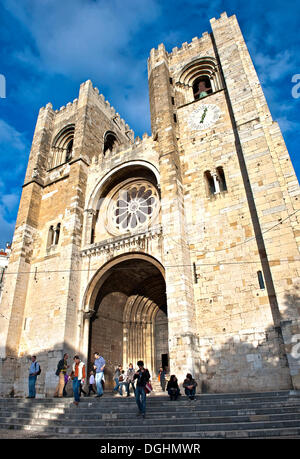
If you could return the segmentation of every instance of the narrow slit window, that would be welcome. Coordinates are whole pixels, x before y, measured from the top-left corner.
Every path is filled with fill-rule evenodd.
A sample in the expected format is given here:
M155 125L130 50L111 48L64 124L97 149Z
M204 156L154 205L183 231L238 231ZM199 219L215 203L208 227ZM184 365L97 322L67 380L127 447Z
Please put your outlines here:
M265 289L265 287L263 275L261 271L257 271L258 280L259 284L261 290Z
M59 241L60 233L60 225L61 227L60 223L59 223L56 228L55 232L54 245L57 245Z
M223 167L219 167L216 169L217 173L217 180L219 181L220 191L227 191L227 186L225 178L225 174L224 173Z
M70 161L72 157L73 144L73 140L71 140L67 146L66 157L66 162Z
M48 234L47 247L49 247L53 245L54 241L54 227L52 226L50 226Z

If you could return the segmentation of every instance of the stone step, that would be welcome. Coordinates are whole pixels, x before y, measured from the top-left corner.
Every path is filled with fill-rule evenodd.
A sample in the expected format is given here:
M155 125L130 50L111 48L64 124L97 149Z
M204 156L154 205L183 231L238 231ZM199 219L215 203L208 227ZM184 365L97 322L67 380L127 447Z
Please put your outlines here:
M247 438L252 439L300 439L300 428L284 428L278 429L274 429L254 430L219 431L199 432L169 432L165 434L163 432L148 434L147 433L139 434L138 438L141 439L169 439L167 440L176 439L238 439L243 439ZM123 439L134 440L137 438L136 434L126 433L128 434L117 434L101 435L101 439ZM82 438L99 439L99 435L89 435L89 436L78 434L73 435L71 434L66 434L61 437L70 439L73 438L80 439ZM59 434L56 434L55 438L59 438Z
M75 433L77 434L66 433L46 432L42 429L34 431L30 428L21 428L18 426L13 427L15 428L8 430L2 429L3 432L6 432L6 438L9 438L9 434L13 431L13 438L16 438L16 434L19 433L17 438L24 438L25 432L26 430L26 438L37 439L41 438L44 439L86 439L103 440L108 439L115 440L125 439L129 440L144 439L154 439L168 440L177 439L181 440L200 439L246 439L300 439L300 428L293 428L289 427L285 428L264 429L256 430L257 429L249 430L213 431L205 432L174 432L140 433L137 437L137 433L129 433L105 434L101 433L101 438L98 433L92 434L87 434Z
M293 413L300 413L300 404L274 404L263 407L260 405L241 407L228 406L224 407L220 406L215 409L205 407L198 404L190 403L184 407L176 402L170 402L169 406L164 407L164 409L157 409L149 404L147 406L147 413L149 417L157 418L158 414L160 418L176 417L176 418L188 416L194 417L213 416L230 416L263 415ZM123 418L136 414L136 404L134 403L124 409L124 406L108 407L105 411L102 406L86 407L81 406L77 407L70 406L65 408L47 408L39 406L33 407L20 407L16 410L12 410L7 407L0 407L0 416L5 417L10 416L14 418L19 416L26 417L44 417L48 419L54 419L62 414L66 420L73 417L85 419L85 418L92 419L102 416L108 417L117 416Z
M300 399L293 400L286 398L281 398L253 400L240 400L237 402L226 400L205 400L200 397L193 401L189 401L186 397L182 397L175 401L171 402L168 397L156 402L155 398L148 399L147 403L148 409L159 411L167 410L202 409L210 410L217 409L229 409L266 408L280 406L298 406L300 403ZM28 409L32 410L39 409L45 410L50 409L65 410L73 406L73 399L59 401L56 399L42 401L41 399L31 400L20 400L19 403L0 400L0 409L12 410L15 409ZM93 399L81 399L79 409L88 411L101 409L102 411L121 410L127 410L136 405L133 397L127 398L117 400Z
M92 424L93 428L111 426L124 428L128 423L130 418L130 427L139 426L142 421L134 414L129 418L120 418L118 414L108 417L99 415L90 419L74 418L67 418L63 415L59 418L52 419L46 418L42 416L38 417L10 416L0 416L0 424L18 424L27 425L28 423L34 425L43 425L48 427L61 426L66 426L70 429L76 427L80 424L81 428L89 428ZM243 423L268 422L297 421L300 427L300 413L286 413L284 414L251 415L217 416L185 416L170 418L156 418L147 416L147 425L155 427L159 424L161 426L167 426L171 423L179 423L191 427L197 424L203 425L210 424L231 424L240 425Z
M287 392L279 392L277 393L247 394L232 394L230 397L227 393L223 396L220 394L196 394L197 398L200 398L203 402L207 402L211 401L224 403L225 402L231 402L243 400L267 400L278 399L282 400L287 399L300 399L300 395L291 395ZM0 402L15 403L20 403L21 401L24 403L31 403L41 401L45 403L50 402L54 400L59 403L68 403L71 397L60 399L46 398L38 397L35 399L11 398L0 398ZM168 399L168 395L166 392L158 395L151 394L146 397L148 398L155 399L158 403L164 399ZM100 401L106 401L113 402L113 400L118 401L120 397L116 395L112 396L110 392L109 394L104 394ZM81 397L81 400L91 400L96 397ZM183 394L181 394L182 399L187 397ZM135 397L132 393L129 397ZM129 398L124 395L123 398Z
M244 392L240 393L213 394L201 393L195 394L203 400L219 400L226 401L224 400L257 399L270 399L275 397L296 398L300 398L300 391L274 391L272 392L258 392L260 393L252 392L248 393ZM0 402L4 400L11 402L17 402L21 400L31 402L34 400L29 400L22 398L14 397L16 398L0 398ZM111 400L118 397L112 397L112 392L105 392L101 400ZM162 392L159 394L154 394L157 399L168 397L168 393L160 391ZM44 401L51 400L52 402L53 398L46 398L38 395L34 401L40 400ZM60 402L68 400L68 398L61 399L63 400L57 399ZM94 397L82 397L82 399L89 399ZM147 396L149 398L154 396L152 392L151 394ZM182 396L185 396L182 391L181 389ZM131 392L131 396L133 396L132 391Z
M31 432L37 435L57 438L62 437L77 438L81 435L87 438L224 438L274 438L291 437L300 438L300 402L299 391L279 391L275 392L230 394L199 394L196 401L191 401L185 396L171 402L167 394L147 397L147 420L135 416L137 410L134 397L115 397L108 392L101 398L83 397L78 407L73 404L73 398L56 399L52 398L36 399L0 398L0 429L6 432L13 430Z
M276 402L244 404L240 404L236 405L232 404L226 405L205 405L195 401L185 403L178 401L170 401L169 404L161 404L158 406L147 402L147 411L156 414L166 413L191 412L219 411L242 410L266 410L280 408L300 407L300 403L291 403L290 401L282 402ZM105 405L100 403L94 404L86 404L80 403L76 410L82 414L81 415L101 412L104 413L118 413L123 412L130 413L136 409L136 404L134 402L130 404L126 403L118 405ZM0 405L0 411L12 411L19 412L20 410L24 411L28 411L32 413L40 411L41 412L66 413L74 407L73 402L70 405L62 406L47 404L49 405L43 405L37 404L30 406L16 406Z
M103 435L110 435L135 434L137 439L139 434L147 433L152 434L163 432L164 434L169 433L180 433L199 434L199 432L217 432L243 430L249 431L254 430L258 430L290 428L300 429L300 425L299 420L264 421L246 422L242 422L238 424L234 423L204 424L197 423L193 424L170 424L164 425L159 423L159 419L155 425L148 424L148 419L144 420L141 419L139 425L120 425L98 426L90 425L86 427L78 423L76 427L64 426L45 425L33 423L25 424L20 419L11 424L8 422L4 423L0 423L0 428L5 429L13 429L18 428L26 430L33 430L42 432L64 434L98 435L101 439Z

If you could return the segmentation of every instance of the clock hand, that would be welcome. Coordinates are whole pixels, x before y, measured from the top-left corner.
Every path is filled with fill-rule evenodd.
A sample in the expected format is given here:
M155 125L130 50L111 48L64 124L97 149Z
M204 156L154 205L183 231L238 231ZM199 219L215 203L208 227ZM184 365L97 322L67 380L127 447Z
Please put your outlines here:
M207 107L204 109L204 111L201 118L200 123L203 123L206 116L207 110L208 110Z

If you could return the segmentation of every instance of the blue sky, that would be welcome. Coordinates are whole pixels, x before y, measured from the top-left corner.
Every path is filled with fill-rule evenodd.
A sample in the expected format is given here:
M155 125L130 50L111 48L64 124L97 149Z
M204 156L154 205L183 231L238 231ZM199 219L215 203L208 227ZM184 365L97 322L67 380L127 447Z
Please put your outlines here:
M146 132L150 133L150 121L147 78L147 59L151 49L164 42L167 52L210 29L209 18L218 17L224 10L229 15L236 14L267 99L273 118L280 124L296 173L300 176L299 142L300 110L300 98L292 97L292 90L295 85L292 81L293 75L300 74L300 39L299 28L300 2L272 0L253 1L227 0L196 1L165 0L1 0L0 5L0 74L4 75L6 82L6 98L0 98L0 148L2 163L0 178L0 248L12 239L31 143L39 108L51 101L55 110L77 97L81 82L90 78L135 132L136 137Z

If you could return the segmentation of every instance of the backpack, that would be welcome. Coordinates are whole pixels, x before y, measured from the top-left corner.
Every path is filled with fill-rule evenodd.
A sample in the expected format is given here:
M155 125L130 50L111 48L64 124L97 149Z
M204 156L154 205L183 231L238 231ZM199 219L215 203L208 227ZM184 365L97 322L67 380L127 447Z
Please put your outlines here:
M39 369L37 373L37 375L40 375L41 373L41 367L39 363ZM35 367L37 363L38 362L35 362Z
M62 364L63 360L60 360L57 366L57 370L55 371L55 375L58 376L59 376L61 371L64 367L63 362Z

